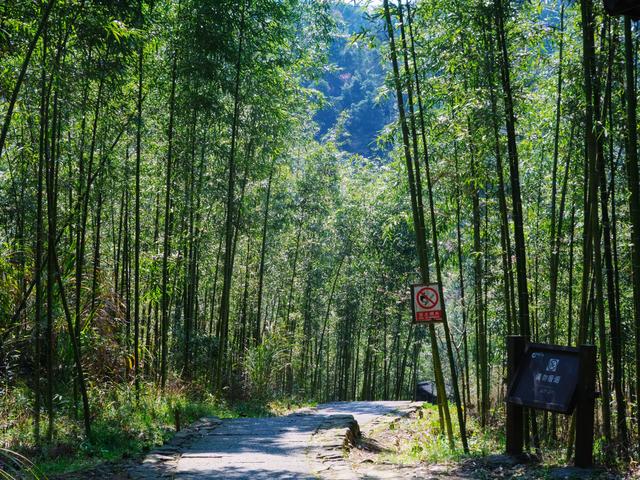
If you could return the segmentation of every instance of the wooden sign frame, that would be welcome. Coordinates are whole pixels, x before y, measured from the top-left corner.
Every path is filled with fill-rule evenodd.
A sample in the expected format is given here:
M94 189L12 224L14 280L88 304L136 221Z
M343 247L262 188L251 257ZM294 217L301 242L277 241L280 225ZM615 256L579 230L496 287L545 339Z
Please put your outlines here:
M617 16L628 15L632 20L636 20L640 19L640 6L636 0L604 0L604 6L606 13L613 16Z
M580 372L580 349L572 347L537 343L527 343L522 359L519 363L519 367L513 376L508 386L506 401L527 407L555 412L565 414L571 414L575 408ZM529 373L525 363L531 355L538 352L551 353L559 353L559 356L568 356L575 357L578 363L578 367L573 378L569 378L569 397L567 403L546 402L524 398L516 395L519 384L524 381L523 376ZM548 389L553 389L556 384L552 378L550 383ZM554 375L553 373L549 376L554 376L560 383L560 375Z
M579 362L578 380L575 395L575 452L574 463L577 468L592 468L593 462L595 400L598 395L595 390L596 384L596 347L592 345L582 345L578 348ZM506 398L506 450L508 455L521 456L523 452L524 442L524 405L510 401ZM510 386L514 382L528 346L527 338L523 336L507 336L507 381ZM542 345L555 350L556 346ZM533 344L539 348L541 344Z

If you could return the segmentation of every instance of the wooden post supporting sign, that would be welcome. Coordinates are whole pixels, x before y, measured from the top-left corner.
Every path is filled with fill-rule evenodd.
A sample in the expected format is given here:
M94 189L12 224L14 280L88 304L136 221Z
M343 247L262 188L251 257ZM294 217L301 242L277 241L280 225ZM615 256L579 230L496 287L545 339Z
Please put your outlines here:
M592 345L580 345L580 365L578 401L576 407L575 453L575 467L588 468L593 467L594 420L595 404L596 393L595 391L596 369L596 347Z
M507 402L506 409L507 420L506 425L507 430L506 435L506 450L507 454L517 456L523 454L524 437L523 406L514 403ZM526 342L526 337L522 336L507 336L507 379L509 386L514 380L518 365L525 350Z

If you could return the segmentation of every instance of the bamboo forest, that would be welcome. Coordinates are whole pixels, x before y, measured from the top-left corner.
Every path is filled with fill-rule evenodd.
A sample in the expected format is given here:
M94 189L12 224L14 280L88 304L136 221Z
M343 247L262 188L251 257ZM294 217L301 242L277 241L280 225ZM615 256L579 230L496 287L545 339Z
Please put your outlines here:
M640 32L640 5L632 0L5 0L0 8L0 478L136 479L477 478L640 478L640 188L637 117Z

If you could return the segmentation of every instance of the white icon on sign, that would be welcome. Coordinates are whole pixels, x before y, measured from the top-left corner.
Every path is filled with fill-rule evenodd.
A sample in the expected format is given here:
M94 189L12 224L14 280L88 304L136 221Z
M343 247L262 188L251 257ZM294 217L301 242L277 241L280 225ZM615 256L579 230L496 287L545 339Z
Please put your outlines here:
M555 372L556 371L559 364L559 359L557 359L551 358L548 363L546 371L547 370L548 371Z

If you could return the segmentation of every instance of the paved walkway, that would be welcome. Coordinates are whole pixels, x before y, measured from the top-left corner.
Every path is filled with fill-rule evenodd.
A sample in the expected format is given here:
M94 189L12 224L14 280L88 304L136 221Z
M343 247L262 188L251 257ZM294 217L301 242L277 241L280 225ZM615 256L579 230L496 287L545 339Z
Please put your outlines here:
M396 410L408 407L410 402L336 402L319 405L314 409L282 417L260 418L247 418L223 420L221 425L196 442L180 457L174 477L179 480L229 479L275 480L294 479L317 479L306 453L314 432L334 416L352 415L361 426Z

